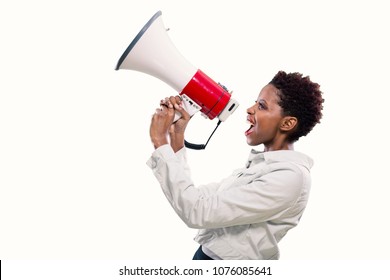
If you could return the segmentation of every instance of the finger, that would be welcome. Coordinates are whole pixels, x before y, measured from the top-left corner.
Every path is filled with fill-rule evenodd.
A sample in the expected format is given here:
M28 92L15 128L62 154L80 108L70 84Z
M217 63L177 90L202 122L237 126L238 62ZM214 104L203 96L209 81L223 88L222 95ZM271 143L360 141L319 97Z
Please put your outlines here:
M159 110L156 110L156 115L157 115L163 118L170 117L172 117L175 113L174 107L170 102L169 105L161 105Z
M175 104L175 107L174 105L175 110L179 112L181 114L181 118L185 120L189 120L190 118L190 116L188 112L184 109L182 105Z
M169 103L170 103L168 99L166 98L161 100L160 101L160 106L164 106L169 107Z
M171 101L170 98L167 97L163 100L162 101L161 105L163 105L171 109L173 109L174 106Z
M178 104L181 104L183 99L182 98L180 95L176 95L178 96L175 96L175 100L176 100Z
M162 112L162 108L160 107L161 108L156 108L155 111L154 115L159 114Z
M181 103L177 101L179 100L175 98L177 97L171 96L169 97L169 101L173 106L174 108L175 104L179 104Z

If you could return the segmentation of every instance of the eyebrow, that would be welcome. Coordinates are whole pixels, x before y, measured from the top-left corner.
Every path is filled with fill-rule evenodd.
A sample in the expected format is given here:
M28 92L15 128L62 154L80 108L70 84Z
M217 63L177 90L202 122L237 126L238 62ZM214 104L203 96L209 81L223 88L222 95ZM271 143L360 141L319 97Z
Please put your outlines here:
M259 99L255 101L259 103L260 103L260 101L266 104L268 104L266 100L264 99Z

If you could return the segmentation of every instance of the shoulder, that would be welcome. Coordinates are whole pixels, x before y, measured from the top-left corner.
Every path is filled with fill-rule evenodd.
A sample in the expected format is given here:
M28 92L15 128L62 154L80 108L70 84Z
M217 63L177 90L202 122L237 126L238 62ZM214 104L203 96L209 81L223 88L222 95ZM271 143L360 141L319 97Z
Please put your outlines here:
M307 169L309 172L312 167L314 163L312 159L310 157L303 153L291 150L278 150L280 151L276 151L266 152L264 154L265 162L270 165L274 165L283 166L283 165L292 167L293 166L297 166L301 168Z

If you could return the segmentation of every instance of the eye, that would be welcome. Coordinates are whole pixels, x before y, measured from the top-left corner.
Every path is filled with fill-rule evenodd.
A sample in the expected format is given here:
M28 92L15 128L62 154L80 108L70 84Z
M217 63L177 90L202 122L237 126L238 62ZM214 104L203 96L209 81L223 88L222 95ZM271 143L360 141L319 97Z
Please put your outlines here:
M266 109L266 105L262 102L260 102L262 101L258 102L258 108L261 110L265 110Z

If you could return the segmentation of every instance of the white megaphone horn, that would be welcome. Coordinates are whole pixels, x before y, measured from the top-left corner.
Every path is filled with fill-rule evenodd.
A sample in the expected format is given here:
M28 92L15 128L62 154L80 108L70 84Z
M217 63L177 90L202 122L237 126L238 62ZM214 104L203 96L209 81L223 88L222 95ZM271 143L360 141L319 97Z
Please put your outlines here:
M120 58L116 66L116 70L122 69L135 70L151 75L165 82L178 92L181 96L190 101L191 105L195 105L195 110L198 109L211 120L218 116L219 120L224 121L229 117L238 106L238 102L231 98L231 95L225 87L215 82L204 73L196 68L185 59L178 51L170 39L163 24L161 16L161 11L158 11L146 24L131 43Z
M220 121L225 121L235 110L239 104L237 101L231 98L231 93L223 86L213 80L186 60L175 47L169 37L164 26L161 16L162 12L158 11L153 16L145 25L133 40L122 55L117 63L116 70L123 69L139 71L155 77L163 81L177 91L183 100L184 109L192 116L197 112L201 111L203 115L212 120L217 116ZM175 121L180 117L176 116Z

